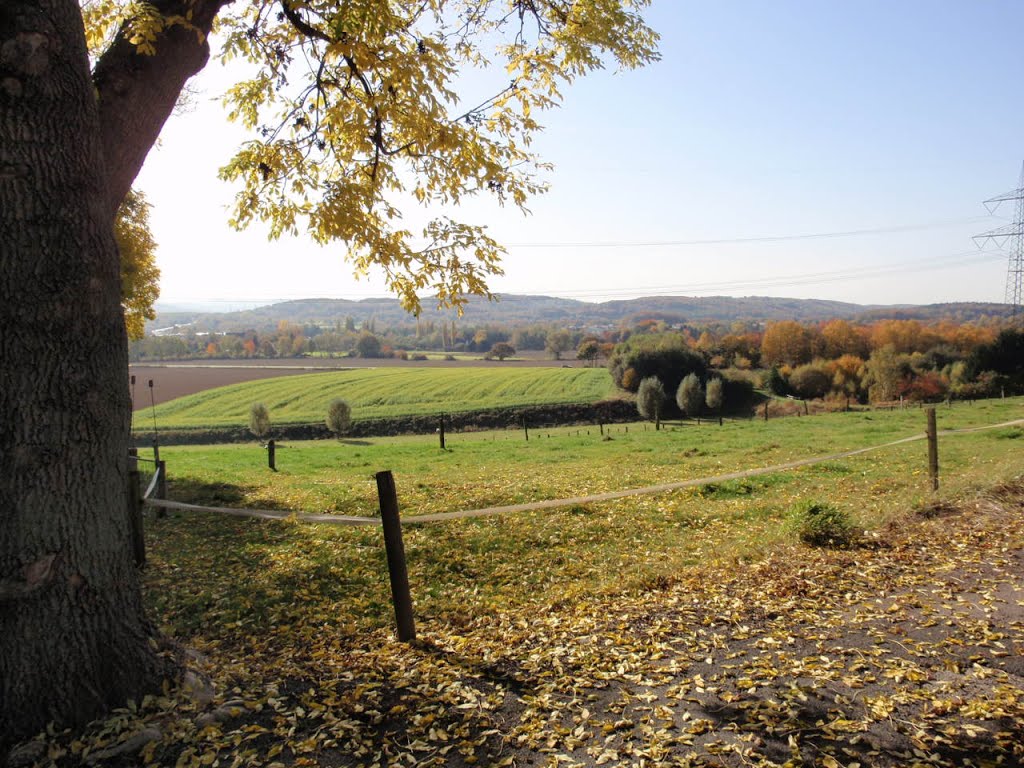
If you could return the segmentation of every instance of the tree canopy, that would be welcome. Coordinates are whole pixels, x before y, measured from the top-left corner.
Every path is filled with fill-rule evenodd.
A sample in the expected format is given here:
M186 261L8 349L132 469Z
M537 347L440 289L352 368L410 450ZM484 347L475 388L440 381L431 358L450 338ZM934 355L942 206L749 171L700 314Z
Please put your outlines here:
M609 368L613 379L617 386L634 392L643 378L655 376L661 381L666 392L675 392L683 378L691 372L703 377L706 370L706 364L702 356L688 347L683 337L678 334L667 334L663 336L645 335L635 336L617 346L609 362Z
M516 354L516 350L512 345L506 342L496 342L491 348L487 354L489 358L497 357L501 361Z
M699 417L705 397L705 393L699 377L695 373L690 373L683 378L676 391L676 402L681 412L691 418Z
M661 381L655 376L643 378L638 387L636 401L638 412L645 419L659 423L662 412L667 399L664 387Z
M656 37L639 15L650 0L261 0L237 4L224 0L6 0L0 8L0 165L4 168L0 214L0 351L6 383L0 390L0 494L9 518L0 529L0 585L29 599L4 613L0 640L0 754L10 741L31 735L50 721L83 722L159 686L171 661L158 653L155 629L146 619L124 519L130 419L123 298L114 233L116 215L188 80L208 63L213 42L223 60L242 60L251 72L227 93L229 115L254 131L221 173L240 185L232 223L267 222L272 236L303 230L318 242L343 242L358 273L377 266L408 309L418 310L421 292L434 293L441 304L459 305L466 294L488 295L486 278L499 272L500 247L481 227L451 219L447 209L472 196L487 195L525 210L529 196L543 190L545 163L529 150L540 112L559 103L561 87L606 63L629 69L656 59ZM419 229L403 222L402 212L424 204L428 221Z
M104 61L118 45L118 34L141 56L159 59L164 37L183 30L205 42L207 17L216 16L220 58L245 62L251 75L232 86L224 98L230 117L254 133L222 169L221 176L240 185L230 223L240 228L258 220L268 223L272 237L304 230L319 243L344 242L358 275L379 266L388 285L408 309L417 311L423 290L435 293L441 303L458 305L466 294L488 295L487 278L500 272L501 247L481 225L461 222L436 211L481 194L525 210L529 197L546 189L541 174L548 166L530 150L541 112L560 103L562 87L609 62L627 70L657 59L657 35L645 25L640 13L650 0L399 0L288 0L227 4L220 0L165 0L148 5L122 0L95 0L83 8L90 48L99 59L95 74L105 75ZM416 202L428 207L428 220L419 230L404 223L403 212ZM490 68L481 78L471 71Z

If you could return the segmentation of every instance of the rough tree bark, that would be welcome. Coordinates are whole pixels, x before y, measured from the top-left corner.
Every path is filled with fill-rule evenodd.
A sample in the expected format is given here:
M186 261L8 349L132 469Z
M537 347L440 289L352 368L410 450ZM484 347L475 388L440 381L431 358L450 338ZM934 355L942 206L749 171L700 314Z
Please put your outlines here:
M73 2L4 2L0 19L0 313L2 370L0 388L0 709L0 742L25 737L49 720L82 721L157 682L161 667L150 644L136 574L129 553L124 496L127 448L126 344L118 292L118 258L108 218L103 211L98 111L92 93L80 17Z
M200 52L148 70L122 51L106 72L105 90L114 109L131 109L131 89L168 81L141 99L140 112L118 130L116 118L102 118L103 96L91 81L79 6L74 0L0 0L0 463L0 751L50 722L80 723L157 686L172 667L156 652L153 634L143 612L139 583L132 559L125 500L129 414L126 340L120 301L118 256L112 233L113 213L174 104L169 94L205 63L206 49L192 32L192 47ZM110 185L108 169L117 177Z

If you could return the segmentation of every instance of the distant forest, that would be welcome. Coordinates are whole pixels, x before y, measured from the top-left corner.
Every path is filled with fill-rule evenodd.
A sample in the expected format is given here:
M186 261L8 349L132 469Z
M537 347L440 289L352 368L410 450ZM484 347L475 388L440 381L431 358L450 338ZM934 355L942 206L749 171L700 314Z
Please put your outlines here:
M867 321L881 319L914 319L924 321L987 322L1009 316L1008 305L991 303L953 303L916 306L874 306L822 300L763 297L653 297L595 303L543 296L505 295L491 301L477 297L470 298L460 319L454 310L437 310L425 299L421 324L458 322L459 327L508 326L555 323L567 328L603 328L653 319L676 325L741 321L751 323L786 319L802 321L842 319ZM147 325L147 332L176 325L189 325L197 331L266 331L276 328L281 321L299 325L330 328L350 320L358 328L368 323L391 330L415 329L417 321L393 299L369 299L358 301L335 299L307 299L277 303L249 310L223 313L163 312Z
M589 305L557 299L518 296L493 304L473 304L461 318L454 314L415 318L394 314L391 303L327 301L289 302L246 312L196 316L185 324L166 326L131 344L131 359L335 357L426 359L426 351L471 354L504 360L523 352L543 350L556 360L573 359L585 365L608 365L617 387L636 394L648 378L671 397L690 373L697 377L690 387L721 386L731 400L748 400L756 388L781 396L868 402L984 397L1024 391L1024 333L1006 305L956 304L890 308L783 299L657 299ZM364 314L333 315L359 306ZM700 311L681 312L692 302ZM762 316L745 317L759 307ZM366 312L371 306L387 310Z

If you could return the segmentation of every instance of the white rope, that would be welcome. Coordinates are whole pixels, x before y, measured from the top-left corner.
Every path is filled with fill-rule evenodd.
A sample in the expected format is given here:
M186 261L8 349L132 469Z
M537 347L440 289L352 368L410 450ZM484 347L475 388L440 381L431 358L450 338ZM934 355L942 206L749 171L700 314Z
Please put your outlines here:
M160 468L158 464L156 471L155 471L148 487L143 495L143 500L145 501L149 499L153 492L154 492L160 477Z
M282 520L294 519L305 522L344 525L380 525L380 518L303 513L281 510L250 509L221 507L209 507L166 500L146 498L145 504L150 507L198 512L211 512L235 516Z
M718 483L773 473L854 456L903 444L923 440L928 435L921 433L887 443L765 467L644 487L576 497L460 511L408 516L402 518L402 525L439 522L455 519L468 519L517 512L525 512L615 500L632 496L656 494L713 483ZM213 512L235 516L285 520L294 519L304 522L354 526L363 525L380 525L380 517L341 516L322 514L298 513L292 511L209 507L163 500L148 499L148 490L145 502L149 506L186 511ZM940 436L951 436L1013 426L1024 425L1024 418L992 425L939 431Z

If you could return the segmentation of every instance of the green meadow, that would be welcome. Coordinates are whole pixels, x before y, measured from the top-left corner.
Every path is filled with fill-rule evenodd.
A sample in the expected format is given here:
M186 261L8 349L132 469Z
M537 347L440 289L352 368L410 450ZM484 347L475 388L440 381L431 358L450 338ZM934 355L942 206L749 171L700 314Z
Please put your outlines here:
M262 402L268 407L273 424L322 423L331 399L344 398L351 405L354 419L385 418L536 405L595 402L612 394L613 386L608 371L598 368L398 368L358 369L273 378L210 389L156 406L155 413L158 427L163 429L246 426L251 403Z
M265 453L259 444L165 447L172 499L200 504L372 516L376 514L375 472L393 470L403 517L569 497L717 475L882 444L924 432L924 411L838 413L783 419L671 424L660 432L645 424L613 425L602 438L597 427L532 430L528 442L520 430L449 434L446 451L430 436L278 444L276 473L267 469ZM807 499L826 501L847 512L869 538L895 517L932 502L923 439L796 469L662 493L541 511L406 526L406 546L417 614L424 621L457 622L465 616L648 586L693 565L715 563L733 567L794 543L790 520L792 505ZM294 621L305 611L317 611L330 624L355 630L388 625L390 608L380 529L232 518L197 512L183 512L147 521L152 563L146 574L152 606L173 634L216 636L243 625L259 632ZM961 497L1024 473L1024 427L1008 427L940 436L941 498ZM1024 398L938 407L939 430L967 429L1024 418Z

